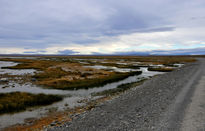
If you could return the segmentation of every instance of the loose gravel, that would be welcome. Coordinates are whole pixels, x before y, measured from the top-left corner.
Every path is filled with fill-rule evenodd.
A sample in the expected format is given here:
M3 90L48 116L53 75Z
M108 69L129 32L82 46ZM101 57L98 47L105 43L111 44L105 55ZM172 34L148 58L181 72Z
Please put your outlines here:
M156 76L144 82L144 84L131 89L113 99L100 104L92 110L73 117L73 120L64 124L59 127L52 127L45 130L54 131L85 131L108 130L135 130L140 131L166 129L166 125L164 128L163 121L165 120L165 117L170 117L167 112L170 112L170 106L176 103L176 99L180 99L182 98L177 98L184 89L182 88L187 88L186 84L187 85L194 74L200 70L204 70L200 68L205 65L204 59L200 59L198 62L187 64L180 68L168 73L161 75ZM172 121L167 123L174 123L172 122L180 123L183 118L183 108L180 114L176 114L182 119L178 119L175 122L174 119L166 119ZM180 106L186 107L189 102L181 102ZM184 95L191 98L192 94L189 90L189 96ZM194 78L192 83L197 81ZM191 83L189 87L194 86ZM173 128L174 130L178 130L178 126L177 129ZM162 126L163 128L161 128L158 126ZM172 124L167 124L168 125L174 125ZM175 113L171 113L172 115ZM194 88L189 89L195 89Z

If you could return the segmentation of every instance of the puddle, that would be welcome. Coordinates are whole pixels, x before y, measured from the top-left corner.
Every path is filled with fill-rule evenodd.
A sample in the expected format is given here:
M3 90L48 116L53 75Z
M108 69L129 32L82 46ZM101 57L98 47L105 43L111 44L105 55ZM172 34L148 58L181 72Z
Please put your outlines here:
M126 72L137 71L140 69L136 69L124 68L120 68L109 66L95 65L93 66L85 66L83 67L89 68L100 69L112 71L117 72Z
M173 66L180 67L181 67L185 64L173 64Z
M124 65L128 65L128 63L124 63L118 62L115 64Z
M17 69L19 70L13 69L2 69L2 67L9 67L18 65L19 64L14 62L0 61L0 74L4 74L15 75L22 75L29 74L33 75L36 70L32 69Z
M48 113L52 110L57 111L55 110L61 111L59 110L63 110L67 108L65 105L66 105L67 103L69 107L69 108L73 108L78 106L82 106L84 105L83 103L79 103L79 101L85 99L81 97L72 97L70 98L68 97L64 99L65 100L57 103L52 104L52 105L40 107L35 109L36 108L32 108L29 110L13 114L5 114L0 116L0 129L10 126L18 124L23 124L25 120L25 119L32 118L40 118L47 115L45 114Z

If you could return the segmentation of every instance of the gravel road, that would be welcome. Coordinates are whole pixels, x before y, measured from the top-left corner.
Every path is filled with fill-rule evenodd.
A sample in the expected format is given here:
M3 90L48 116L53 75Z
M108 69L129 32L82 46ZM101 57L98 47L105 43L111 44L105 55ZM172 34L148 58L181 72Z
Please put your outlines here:
M199 59L199 61L195 63L188 64L179 69L172 72L161 75L156 76L151 79L144 82L144 84L137 87L129 90L117 97L113 99L100 104L92 110L81 114L73 118L72 122L66 123L60 127L53 127L47 130L52 131L77 131L116 130L146 131L153 130L162 130L164 131L169 130L173 131L182 130L198 130L205 131L205 101L204 103L205 97L205 88L204 84L205 78L205 59Z

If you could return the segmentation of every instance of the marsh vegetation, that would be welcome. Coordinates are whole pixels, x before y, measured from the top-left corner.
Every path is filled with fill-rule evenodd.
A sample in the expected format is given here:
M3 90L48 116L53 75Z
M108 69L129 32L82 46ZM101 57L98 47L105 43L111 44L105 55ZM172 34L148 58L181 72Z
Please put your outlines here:
M152 67L150 67L149 66L148 71L153 71L166 72L170 72L174 70L174 68L166 67L154 67L156 68Z
M144 57L138 56L38 56L33 58L29 57L24 58L22 57L11 58L1 57L0 61L7 62L9 66L0 66L2 71L4 70L0 76L0 89L2 92L0 95L0 114L14 112L22 111L35 106L47 105L63 99L63 101L51 105L52 107L61 106L66 109L72 106L74 107L78 105L78 100L83 100L92 96L93 99L103 96L117 95L131 88L139 85L142 83L141 78L145 77L148 78L155 75L170 71L166 67L178 68L173 64L178 64L196 61L192 58L188 57L175 57L153 56ZM34 117L35 115L24 117L18 115L18 122L24 118L30 117ZM50 95L52 94L59 94L67 96L64 99L57 95ZM105 68L92 68L96 66L107 67ZM41 92L46 94L36 94ZM10 119L9 115L7 119Z
M43 56L39 57L35 57L35 59L11 58L1 58L0 61L11 61L19 64L13 66L7 67L1 67L7 69L35 69L36 71L34 75L30 76L31 82L42 87L50 89L72 90L75 89L86 89L90 88L104 85L108 83L121 80L134 75L138 75L142 73L139 69L141 67L148 67L148 70L151 71L170 72L175 68L167 68L166 66L180 63L193 62L196 60L190 57L182 56L148 56L144 57L140 56ZM97 65L110 67L117 68L122 70L127 72L116 72L116 70L104 69L95 69L90 66ZM163 65L163 67L153 67L153 65ZM87 67L85 67L85 62Z
M58 74L61 77L57 77L57 79L52 79L56 77L52 77L52 75L46 75L34 76L36 78L40 81L42 81L38 83L42 85L43 85L49 88L62 89L66 89L70 90L77 89L86 89L94 87L102 86L108 83L109 83L121 80L126 78L130 76L137 75L141 74L142 72L140 71L136 71L138 72L119 73L115 73L111 74L106 77L105 76L103 77L94 78L90 79L88 78L72 80L72 81L66 79L62 79L61 80L62 76ZM59 72L54 72L54 74L57 74ZM50 74L50 72L48 73ZM85 75L84 77L86 77Z
M117 88L107 90L100 92L91 94L94 96L100 96L105 95L106 96L115 95L123 92L131 88L141 85L146 79L141 80L136 82L133 82L122 84L118 86L117 87Z
M33 94L22 92L14 92L10 93L6 93L0 94L0 114L5 113L17 112L20 111L25 110L29 107L45 105L52 104L50 103L56 102L62 100L62 97L57 95L53 95L37 94Z

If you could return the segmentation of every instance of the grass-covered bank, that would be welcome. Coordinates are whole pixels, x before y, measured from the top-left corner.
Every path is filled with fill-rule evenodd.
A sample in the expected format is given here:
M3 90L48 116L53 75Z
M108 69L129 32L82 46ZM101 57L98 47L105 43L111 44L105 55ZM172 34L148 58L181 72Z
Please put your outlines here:
M174 68L172 68L160 67L156 68L150 67L149 66L148 71L153 71L166 72L170 72L174 70Z
M128 83L119 85L118 87L117 85L117 88L107 90L100 92L91 94L94 96L100 96L105 95L106 96L115 95L125 91L131 88L141 85L146 79L143 79L143 80L135 82Z
M61 80L62 79L55 81L46 81L47 78L42 76L39 78L38 76L37 78L40 82L41 85L51 88L60 89L68 90L79 89L86 89L94 87L102 86L108 83L109 83L121 80L126 78L130 76L137 75L141 74L143 72L139 71L135 71L137 72L118 73L114 73L106 77L102 77L90 79L77 80L73 81ZM47 76L46 74L45 76Z
M48 105L53 103L54 102L62 100L62 98L61 96L53 95L37 94L33 94L21 92L14 92L10 93L1 93L0 96L0 114L7 113L17 112L21 111L26 110L26 108L35 106Z

